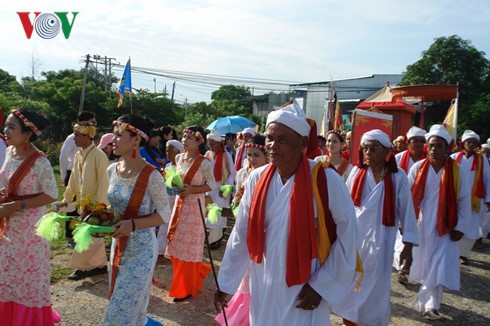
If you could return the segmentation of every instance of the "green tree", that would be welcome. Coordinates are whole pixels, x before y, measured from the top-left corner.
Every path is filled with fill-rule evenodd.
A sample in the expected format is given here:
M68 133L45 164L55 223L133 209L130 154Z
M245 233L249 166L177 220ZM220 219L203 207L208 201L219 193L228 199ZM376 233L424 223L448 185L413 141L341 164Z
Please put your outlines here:
M434 43L430 46L428 50L422 52L421 58L413 64L407 66L406 72L399 85L432 84L459 84L459 114L458 133L471 126L475 126L475 121L481 121L485 119L490 113L488 109L482 109L478 106L474 106L475 102L482 98L490 89L490 81L489 77L490 67L490 61L485 57L485 53L475 48L469 40L463 40L458 35L453 35L448 37L440 37L435 39ZM446 103L436 103L435 108L439 111L445 113L444 109L450 106ZM490 130L490 125L482 126L482 132L488 134ZM474 112L474 108L480 108Z

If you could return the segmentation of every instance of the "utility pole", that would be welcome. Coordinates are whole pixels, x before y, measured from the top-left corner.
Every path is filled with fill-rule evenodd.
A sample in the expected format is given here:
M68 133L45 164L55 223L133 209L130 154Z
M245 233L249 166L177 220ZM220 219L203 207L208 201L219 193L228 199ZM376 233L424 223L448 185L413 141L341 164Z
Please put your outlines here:
M83 110L84 101L86 84L88 70L88 66L90 61L90 55L88 54L86 55L85 68L84 75L83 79L81 95L80 100L79 109L78 113L81 113Z
M153 79L154 83L154 93L156 93L156 78Z
M167 87L165 84L164 89L164 97L166 98L168 94L167 93Z
M173 84L171 98L172 103L174 100L174 96L175 88L176 84L174 80Z
M108 82L107 81L107 58L108 60L107 56L104 56L104 91L107 91Z

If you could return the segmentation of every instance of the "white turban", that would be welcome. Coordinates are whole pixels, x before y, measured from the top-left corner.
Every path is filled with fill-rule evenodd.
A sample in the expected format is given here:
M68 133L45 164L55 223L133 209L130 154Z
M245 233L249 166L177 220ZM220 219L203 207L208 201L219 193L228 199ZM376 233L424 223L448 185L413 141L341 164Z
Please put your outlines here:
M171 139L173 140L168 140L166 143L166 144L167 149L170 145L171 146L177 150L181 153L184 151L182 143L177 140Z
M425 134L425 137L427 141L432 137L435 136L442 138L446 141L447 144L451 144L450 143L453 139L452 137L447 131L443 125L436 124L432 126L427 134Z
M242 134L248 134L252 135L252 137L256 135L255 130L253 128L247 127L249 128L245 128L242 132Z
M462 142L466 142L465 141L471 138L475 138L478 142L480 139L479 135L474 132L475 131L469 130L465 130L462 136Z
M486 143L485 143L480 146L483 148L490 149L490 144Z
M487 144L489 144L490 146L490 138L487 139Z
M306 119L305 113L304 112L295 101L293 103L278 109L269 113L267 120L266 127L271 123L279 123L284 125L293 130L302 136L308 137L310 130L310 126Z
M215 131L213 130L206 136L207 140L213 140L217 142L221 142L225 139Z
M407 140L409 140L414 137L424 137L426 133L426 131L418 127L414 126L410 128L407 133Z
M382 131L378 129L374 129L363 134L362 138L361 139L361 146L362 146L368 141L377 141L381 143L381 145L387 148L391 148L392 144L388 135Z

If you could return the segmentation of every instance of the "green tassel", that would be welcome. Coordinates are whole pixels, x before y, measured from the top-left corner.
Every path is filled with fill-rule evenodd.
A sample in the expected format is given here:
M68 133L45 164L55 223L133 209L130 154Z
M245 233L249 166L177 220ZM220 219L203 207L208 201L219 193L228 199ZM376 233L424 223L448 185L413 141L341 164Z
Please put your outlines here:
M235 192L235 187L231 185L222 185L220 188L220 189L222 193L223 197L228 197L231 193Z
M66 221L71 219L71 217L61 215L55 212L51 212L41 217L41 219L35 224L36 230L36 234L41 237L49 241L52 241L58 239L60 235L60 221Z
M213 203L206 206L206 209L208 213L208 221L212 224L216 224L218 221L218 214L220 214L222 210L217 204Z
M74 248L76 252L81 253L87 250L92 243L90 228L91 228L91 225L87 223L79 223L81 224L77 224L73 232L73 238L76 244L75 248Z
M87 223L81 223L76 225L75 229L73 232L73 238L76 244L74 249L79 253L86 251L92 243L91 235L97 233L110 234L114 232L115 228L108 226L101 226L91 225Z
M165 183L166 187L170 188L174 187L183 188L184 186L183 182L180 176L176 171L175 167L170 167L165 169L165 179L166 179Z

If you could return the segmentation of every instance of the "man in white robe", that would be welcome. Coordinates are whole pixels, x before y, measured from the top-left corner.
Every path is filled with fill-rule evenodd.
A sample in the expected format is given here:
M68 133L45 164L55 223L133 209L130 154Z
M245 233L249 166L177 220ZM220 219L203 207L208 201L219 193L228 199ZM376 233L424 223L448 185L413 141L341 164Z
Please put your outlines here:
M476 152L480 139L479 135L470 130L465 130L462 136L463 150L450 156L459 163L461 170L465 171L466 177L464 181L468 183L469 189L473 190L479 180L475 180L475 175L477 170L473 168L478 161L481 160L481 164L483 187L483 198L475 197L476 203L472 208L467 230L462 239L458 242L460 259L461 264L465 265L469 264L468 258L475 242L478 238L482 237L480 227L484 213L490 209L490 167L487 159Z
M299 171L307 169L308 179L315 163L302 154L307 142L309 126L305 119L303 111L294 103L269 114L267 124L266 147L271 163L252 172L247 181L235 226L228 241L225 255L220 268L218 279L221 292L215 293L215 307L219 310L231 294L235 293L242 279L245 270L250 264L250 292L251 296L250 313L250 325L330 325L329 304L336 304L353 280L356 267L356 250L355 246L357 237L354 208L346 187L339 175L331 168L324 169L329 200L329 210L336 225L336 239L331 246L328 257L324 264L320 265L318 257L313 256L309 263L300 266L307 270L306 281L294 284L288 283L288 249L291 245L290 234L296 231L290 228L293 218L292 213L296 208L289 202L294 195L295 183L301 179ZM249 223L256 217L250 213L253 204L254 192L264 191L266 195L264 213L263 244L263 255L260 255L261 263L251 260L252 255L246 235L250 234ZM255 186L268 171L274 171L271 167L277 169L273 173L268 187L260 188ZM318 222L317 207L312 195L312 211L310 216L314 231ZM317 241L315 233L308 241ZM306 213L301 217L307 222Z
M391 270L395 239L399 224L403 230L402 240L404 247L400 254L400 261L411 261L411 254L412 246L419 244L412 198L406 174L402 169L397 169L393 155L389 154L392 146L388 135L379 130L373 130L364 134L361 140L361 144L365 165L354 167L347 181L347 186L353 196L359 232L359 237L357 245L364 267L364 275L360 291L354 291L354 283L339 303L333 307L333 312L349 322L365 325L388 325L391 314L390 303L391 279ZM390 216L386 202L394 197L394 216ZM361 202L356 202L356 189L362 189ZM385 156L390 155L390 161L386 163ZM385 192L390 191L390 187L392 193L385 197ZM392 184L388 185L389 179L391 175ZM364 177L364 184L360 183ZM386 206L387 212L384 212Z
M231 154L224 149L224 138L219 135L215 131L211 131L207 136L207 140L210 150L205 153L205 157L210 160L214 170L217 163L216 159L220 150L223 154L221 162L222 166L221 171L222 175L221 180L217 180L215 175L216 182L220 184L220 186L227 185L234 185L236 173ZM227 226L227 218L218 213L218 221L215 223L211 223L206 217L206 227L209 229L208 238L210 245L210 249L214 250L220 247L223 231ZM217 188L206 194L211 197L213 203L222 208L229 206L231 202L230 195L225 198L219 186Z
M467 177L456 164L454 168L460 170L459 177L460 181L457 202L457 224L441 236L438 232L438 212L440 208L439 199L445 189L441 189L441 181L443 174L448 172L445 166L447 159L445 155L447 147L452 138L442 125L433 125L426 137L428 144L428 158L414 164L409 173L408 177L412 192L423 193L423 197L420 202L417 227L419 232L420 241L419 246L413 249L413 262L410 272L410 279L422 283L419 293L414 303L414 308L430 320L445 320L439 313L444 287L453 290L459 290L460 284L460 268L458 259L459 255L457 242L467 230L467 225L470 214L470 195L468 183L463 181ZM429 163L428 170L425 184L417 184L416 180L427 159ZM441 203L443 207L449 207L449 203ZM416 200L414 194L414 205L417 205Z

